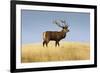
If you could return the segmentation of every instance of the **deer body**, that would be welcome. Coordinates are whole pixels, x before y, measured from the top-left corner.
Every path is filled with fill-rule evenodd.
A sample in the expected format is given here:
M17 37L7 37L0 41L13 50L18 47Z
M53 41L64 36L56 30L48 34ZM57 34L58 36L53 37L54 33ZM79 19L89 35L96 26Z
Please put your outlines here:
M65 38L66 34L65 32L61 31L57 32L59 31L47 31L43 33L43 41L44 39L43 45L43 47L45 43L46 45L47 46L50 40L52 41L56 41L55 47L56 45L57 47L57 43L59 47L59 41L64 38Z
M68 27L66 25L65 27L63 26L64 27L61 26L59 27L63 27L62 28L62 30L60 31L49 31L43 32L43 47L44 45L48 46L49 41L55 41L55 46L59 45L58 46L60 45L59 42L59 41L65 38L66 37L66 33L69 32Z

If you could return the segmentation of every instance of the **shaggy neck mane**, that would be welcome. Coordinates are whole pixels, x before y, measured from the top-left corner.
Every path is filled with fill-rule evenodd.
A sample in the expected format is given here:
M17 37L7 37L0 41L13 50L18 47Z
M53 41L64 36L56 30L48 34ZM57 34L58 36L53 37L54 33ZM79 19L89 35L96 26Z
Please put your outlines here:
M66 31L65 33L64 30L59 31L62 33L63 37L64 39L66 35Z

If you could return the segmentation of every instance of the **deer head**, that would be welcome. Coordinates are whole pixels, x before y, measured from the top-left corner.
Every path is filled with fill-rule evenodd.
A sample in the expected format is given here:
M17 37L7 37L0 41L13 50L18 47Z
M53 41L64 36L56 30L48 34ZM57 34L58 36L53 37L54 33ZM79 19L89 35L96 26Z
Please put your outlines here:
M67 24L65 20L56 20L54 21L53 22L53 23L60 27L61 29L62 27L62 31L67 33L68 31L69 33L69 28L68 30L69 25Z
M43 47L44 45L48 46L49 41L55 41L55 46L59 45L57 46L61 45L59 43L59 41L65 38L66 37L66 33L69 32L68 25L68 23L67 25L65 20L56 20L54 21L52 22L61 28L63 29L60 31L49 31L43 32Z

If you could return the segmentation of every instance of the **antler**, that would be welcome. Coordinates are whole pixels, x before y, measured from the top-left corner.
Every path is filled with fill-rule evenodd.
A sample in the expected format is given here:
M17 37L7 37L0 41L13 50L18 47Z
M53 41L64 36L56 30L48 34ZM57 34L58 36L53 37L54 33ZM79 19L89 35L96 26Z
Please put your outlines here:
M67 27L69 26L68 23L67 24L65 20L60 20L63 24L64 22L64 26Z
M62 28L64 27L62 26L61 26L59 21L57 20L56 20L52 22Z
M66 21L64 20L56 20L52 22L62 28L64 27L68 27L70 25L66 24ZM62 22L64 25L61 26Z
M63 23L66 23L66 21L64 20L59 20Z

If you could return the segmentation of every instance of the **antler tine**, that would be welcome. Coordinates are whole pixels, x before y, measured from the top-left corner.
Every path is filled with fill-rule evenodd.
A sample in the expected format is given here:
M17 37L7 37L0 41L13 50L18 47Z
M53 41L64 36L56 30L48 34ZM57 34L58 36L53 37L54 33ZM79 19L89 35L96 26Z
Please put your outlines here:
M67 22L67 25L65 20L60 20L63 24L64 22L64 26L67 27L69 26Z
M59 20L63 23L66 23L66 21L64 20Z
M66 23L65 19L64 21L64 25L67 27L69 27L68 23Z
M68 27L69 27L68 23L66 24L65 22L65 26Z
M63 26L60 25L60 21L59 23L56 19L54 22L54 24L55 24L62 28Z

